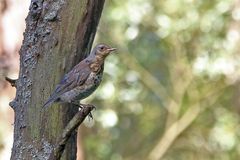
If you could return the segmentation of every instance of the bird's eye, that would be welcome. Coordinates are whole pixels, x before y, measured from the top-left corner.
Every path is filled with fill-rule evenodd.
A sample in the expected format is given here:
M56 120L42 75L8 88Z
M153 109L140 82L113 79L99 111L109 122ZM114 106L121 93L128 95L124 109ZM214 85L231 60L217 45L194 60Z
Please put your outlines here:
M104 46L100 47L100 50L103 50L104 48Z

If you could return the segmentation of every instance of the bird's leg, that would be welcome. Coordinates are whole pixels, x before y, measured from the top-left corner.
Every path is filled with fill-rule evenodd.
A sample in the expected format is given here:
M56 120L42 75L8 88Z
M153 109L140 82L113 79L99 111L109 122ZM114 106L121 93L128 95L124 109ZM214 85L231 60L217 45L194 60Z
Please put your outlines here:
M83 108L83 107L81 103L77 101L72 101L69 103L77 106L81 109Z
M80 102L80 104L83 108L86 107L91 107L92 109L96 109L96 107L94 105L90 104L81 104ZM91 112L90 112L88 116L92 119L93 119L93 116Z
M85 107L93 107L91 108L96 109L96 107L94 105L90 104L83 104L79 102L75 101L71 101L71 104L73 104L77 106L81 109L83 109ZM93 118L93 116L91 112L90 111L89 116L92 120Z

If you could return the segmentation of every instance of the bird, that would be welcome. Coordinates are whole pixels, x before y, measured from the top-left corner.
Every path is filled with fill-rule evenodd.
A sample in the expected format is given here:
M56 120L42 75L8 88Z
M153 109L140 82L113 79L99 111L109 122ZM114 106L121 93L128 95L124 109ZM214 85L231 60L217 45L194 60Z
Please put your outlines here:
M43 108L47 108L53 104L51 103L58 102L75 104L81 107L81 105L80 101L91 95L98 87L100 84L102 80L103 73L104 67L104 62L106 58L111 53L117 49L112 47L108 45L101 43L102 44L97 44L88 56L88 57L79 62L76 66L74 66L72 70L65 74L58 85L56 87L52 94L50 96L48 100L44 103Z

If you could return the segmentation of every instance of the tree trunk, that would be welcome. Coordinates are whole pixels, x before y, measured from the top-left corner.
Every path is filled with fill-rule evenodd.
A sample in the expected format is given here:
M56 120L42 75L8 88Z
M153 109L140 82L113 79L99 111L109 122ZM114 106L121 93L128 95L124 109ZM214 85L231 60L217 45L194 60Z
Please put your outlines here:
M50 94L56 86L62 76L89 53L104 4L104 0L95 1L91 0L33 0L31 2L29 13L26 19L26 29L24 34L24 38L22 46L20 50L20 69L19 78L16 82L16 86L17 90L16 97L10 104L15 111L14 138L11 160L45 160L49 159L50 155L53 151L59 137L67 123L73 116L77 112L77 108L55 104L47 110L42 109L43 104L48 98ZM71 160L76 159L76 134L71 136L61 159Z

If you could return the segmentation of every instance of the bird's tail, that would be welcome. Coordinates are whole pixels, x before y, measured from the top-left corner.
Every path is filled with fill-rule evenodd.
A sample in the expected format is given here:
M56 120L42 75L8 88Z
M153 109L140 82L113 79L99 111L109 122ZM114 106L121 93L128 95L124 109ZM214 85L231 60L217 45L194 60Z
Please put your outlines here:
M56 99L51 97L44 103L43 108L48 108L50 105L51 107L51 105L55 100Z

